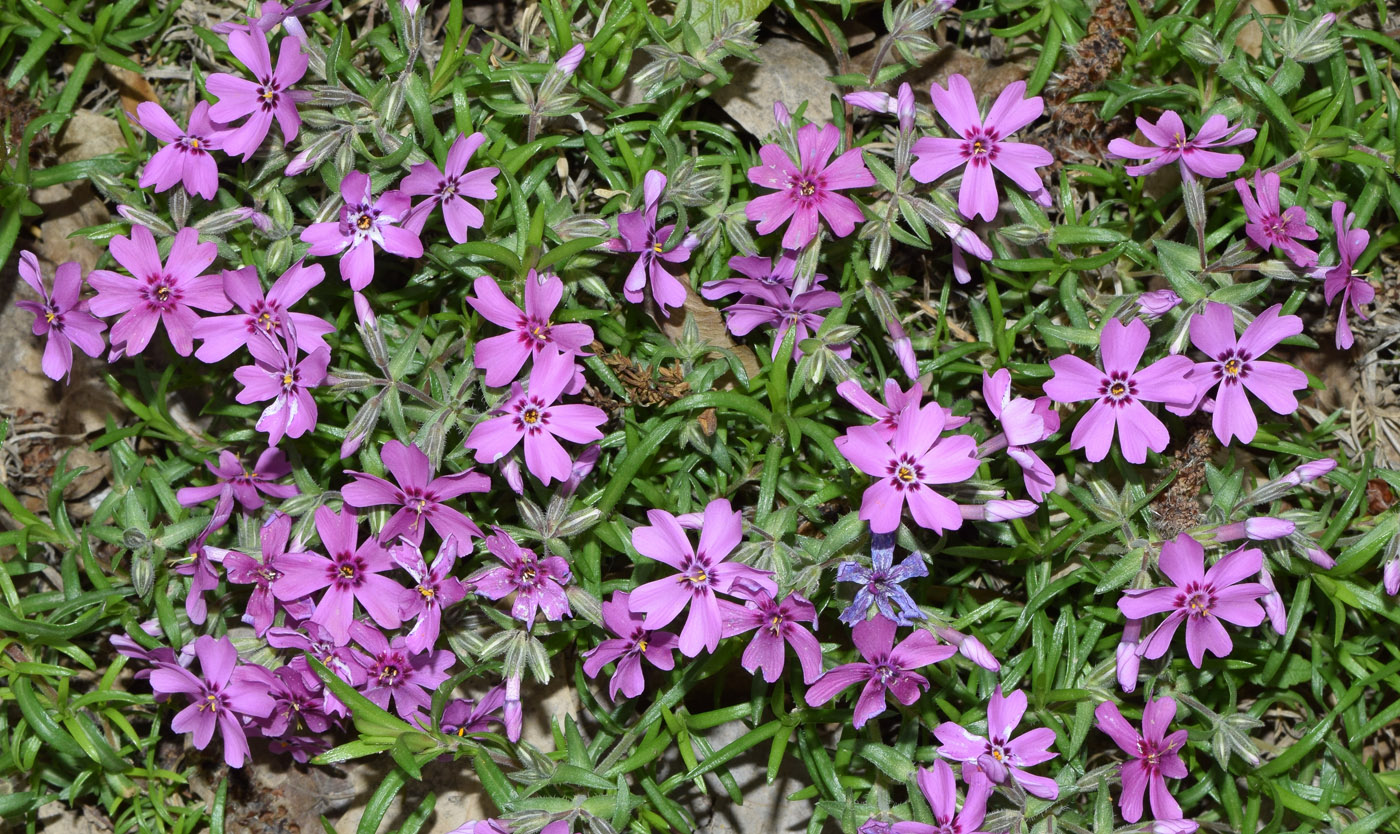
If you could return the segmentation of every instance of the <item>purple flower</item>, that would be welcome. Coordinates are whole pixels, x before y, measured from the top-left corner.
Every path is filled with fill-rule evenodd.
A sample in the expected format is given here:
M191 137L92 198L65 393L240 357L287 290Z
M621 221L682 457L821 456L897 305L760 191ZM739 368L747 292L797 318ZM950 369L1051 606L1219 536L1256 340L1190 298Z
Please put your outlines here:
M644 203L641 209L618 216L619 237L607 241L608 248L615 252L641 253L624 282L624 296L631 304L643 301L643 288L650 284L652 296L664 316L669 316L669 308L682 307L686 296L686 286L665 269L661 262L683 263L689 260L692 251L699 242L695 235L689 233L673 249L662 251L675 227L675 223L657 228L656 220L661 195L668 180L660 171L652 170L644 176Z
M865 216L857 203L835 191L873 186L876 181L864 164L859 147L849 149L827 165L838 145L841 132L833 125L806 124L797 131L798 165L794 165L787 153L776 143L760 147L759 156L764 164L749 168L748 177L756 185L779 190L752 199L746 206L746 218L757 223L756 231L760 234L771 233L791 219L781 242L784 249L801 249L816 237L819 230L819 217L824 218L836 237L848 236Z
M1182 299L1173 291L1169 288L1141 293L1136 301L1143 314L1153 319L1161 317L1181 303Z
M957 651L951 646L938 644L932 633L919 628L897 646L893 645L897 626L894 622L881 616L856 624L853 630L853 641L865 661L841 665L830 670L807 690L805 700L809 706L816 707L828 702L839 692L857 683L866 683L854 708L853 725L857 729L885 710L887 692L904 705L912 705L929 686L927 679L913 671L951 657Z
M1106 458L1116 430L1125 461L1138 464L1145 463L1147 448L1161 453L1171 440L1166 426L1143 405L1143 401L1181 404L1191 401L1195 387L1186 379L1192 368L1191 360L1182 356L1167 356L1138 371L1138 366L1150 336L1147 326L1136 318L1127 327L1114 318L1104 328L1101 338L1102 371L1076 356L1067 354L1049 361L1056 375L1044 384L1044 391L1053 402L1066 403L1092 399L1094 403L1076 426L1071 436L1071 449L1085 448L1088 461L1096 462Z
M269 445L277 445L284 436L296 438L314 429L317 422L317 406L309 390L325 382L330 359L329 347L321 347L300 360L296 361L297 345L286 333L285 347L266 337L256 336L247 343L255 364L236 368L233 375L245 387L236 396L238 403L249 404L271 399L272 403L265 408L256 425L257 430L269 433Z
M1313 277L1325 278L1324 287L1325 301L1329 306L1340 293L1342 299L1339 314L1335 344L1339 350L1349 349L1355 342L1348 321L1347 306L1349 302L1358 317L1366 319L1361 309L1362 305L1369 304L1375 298L1375 290L1365 276L1354 273L1354 267L1369 243L1370 235L1366 230L1352 228L1356 214L1346 212L1346 203L1337 200L1332 207L1332 217L1337 236L1339 264L1331 268L1320 268L1312 273Z
M1195 137L1190 139L1181 118L1176 112L1168 110L1154 124L1141 117L1136 120L1139 129L1151 145L1141 146L1122 138L1113 139L1108 146L1108 159L1129 159L1150 160L1144 164L1124 167L1127 174L1135 176L1148 174L1173 162L1178 162L1184 179L1193 179L1195 174L1210 178L1227 176L1240 168L1244 161L1243 155L1222 153L1209 149L1237 145L1253 140L1256 134L1254 129L1231 126L1224 115L1217 114L1209 117Z
M1280 209L1280 177L1276 173L1257 170L1254 175L1254 184L1257 200L1251 195L1247 181L1243 178L1235 179L1235 186L1245 207L1246 217L1245 231L1249 238L1264 251L1276 245L1299 267L1312 267L1318 264L1318 254L1302 245L1297 241L1318 239L1317 231L1308 224L1305 210L1300 206L1291 206L1286 210Z
M734 256L729 259L728 266L745 277L724 279L705 283L701 289L701 294L705 299L716 300L738 292L742 294L740 302L752 302L762 289L780 287L787 290L792 290L797 253L793 251L783 251L776 260L760 256ZM814 287L826 280L826 275L816 274L810 283Z
M643 616L630 610L628 591L615 591L610 599L602 604L602 614L605 626L619 637L606 639L585 654L584 672L591 678L596 677L607 663L616 661L616 667L609 683L609 696L615 701L620 690L625 697L633 698L642 693L645 684L640 661L644 658L657 668L668 671L675 667L673 653L678 645L678 637L674 633L646 630Z
M1262 584L1242 582L1261 570L1263 557L1259 549L1238 549L1221 558L1208 572L1204 570L1204 546L1183 532L1173 541L1162 546L1158 565L1174 585L1168 587L1128 590L1118 602L1119 610L1130 619L1143 619L1154 614L1170 612L1169 616L1151 633L1138 649L1140 654L1150 659L1160 657L1167 651L1179 626L1185 622L1187 652L1192 664L1200 668L1206 650L1219 657L1226 657L1232 649L1232 642L1221 621L1247 627L1259 626L1265 615L1257 600L1268 592Z
M545 484L568 478L572 471L572 460L557 439L576 443L589 443L603 438L599 426L607 421L607 414L595 406L580 404L556 404L557 399L576 374L573 358L553 350L545 350L538 355L531 371L528 389L522 389L518 383L512 383L511 396L494 412L503 415L477 423L465 441L466 448L475 451L478 463L495 463L523 442L525 459L530 472Z
M1058 784L1052 779L1027 773L1024 769L1058 757L1048 749L1055 740L1054 730L1042 727L1034 729L1013 738L1011 734L1023 717L1027 706L1027 697L1023 691L1017 690L1005 697L999 684L987 704L987 736L976 736L955 722L945 722L934 729L941 746L938 754L945 758L975 765L994 784L1003 784L1009 779L1017 783L1029 793L1042 799L1055 800L1059 794Z
M933 813L935 824L915 822L896 822L890 830L895 834L985 834L979 830L985 817L986 803L992 792L991 784L983 774L974 772L968 780L968 786L962 809L958 812L956 804L956 783L951 766L943 760L935 760L932 771L921 766L916 775L917 782Z
M400 605L406 590L396 582L379 574L395 567L389 556L372 536L361 545L358 541L359 521L355 513L348 508L338 513L323 505L315 511L316 528L328 557L308 551L284 553L278 562L282 575L273 582L272 590L278 600L295 601L327 588L309 621L324 626L335 645L342 645L349 639L356 599L377 623L386 628L396 628L401 624Z
M291 524L290 517L279 511L260 528L259 535L261 557L260 562L239 551L230 550L223 554L223 563L230 583L255 585L242 620L252 626L258 636L264 635L272 625L277 610L272 586L282 575L281 562L286 553Z
M1196 385L1196 402L1214 388L1215 401L1212 426L1217 437L1227 447L1235 436L1247 443L1253 440L1257 431L1257 421L1245 393L1246 389L1277 414L1291 414L1299 407L1293 391L1308 386L1306 373L1283 363L1260 360L1261 356L1282 340L1303 332L1302 320L1295 315L1280 315L1282 304L1276 304L1261 313L1236 340L1233 312L1228 305L1210 301L1203 312L1192 318L1190 325L1191 342L1211 359L1196 364L1189 381ZM1167 406L1173 413L1188 414L1196 408L1194 402L1186 407Z
M143 169L138 185L143 188L154 186L155 193L166 191L181 181L187 193L212 201L218 190L218 166L209 152L221 148L224 131L215 128L209 118L210 104L202 101L196 104L190 116L188 130L182 130L159 104L145 100L136 107L140 126L166 145L153 154Z
M864 390L856 380L846 380L837 385L837 393L855 408L877 421L870 426L877 431L882 439L888 441L893 440L899 425L900 416L917 410L922 401L923 389L918 382L913 383L907 391L902 391L894 379L887 379L884 385L885 403L880 403ZM945 424L945 429L955 428L965 422L954 423L955 418L950 418Z
M480 340L475 344L474 359L477 368L485 370L485 384L492 387L504 386L515 380L526 360L538 356L549 346L568 356L585 356L584 348L593 340L593 328L583 323L552 323L551 319L562 298L564 286L561 279L550 273L539 275L531 268L524 281L524 312L503 294L494 278L480 275L474 282L475 297L465 299L484 318L512 332Z
M448 536L441 545L431 569L427 564L418 545L406 542L394 546L389 550L393 561L409 573L416 584L403 594L399 612L403 622L412 623L412 628L406 636L406 645L411 652L417 653L429 650L436 642L440 632L442 609L463 599L468 591L461 581L449 575L458 557L458 547L456 537Z
M998 212L999 197L992 170L996 169L1030 194L1038 197L1045 192L1044 184L1035 169L1053 163L1054 157L1045 149L1028 143L1009 142L1004 139L1040 117L1044 110L1043 98L1039 97L1023 98L1027 84L1020 80L1004 88L983 120L971 85L963 75L954 74L949 77L947 90L933 82L929 89L936 110L951 127L956 137L924 137L915 142L912 149L919 158L910 166L910 175L919 182L931 182L960 165L965 166L959 193L959 212L969 219L979 216L990 222Z
M1097 726L1134 759L1122 765L1121 775L1122 787L1119 804L1124 820L1135 823L1143 816L1143 794L1150 788L1150 803L1155 818L1166 820L1181 819L1182 809L1169 792L1164 777L1183 778L1189 773L1179 754L1189 735L1184 729L1166 736L1166 731L1175 715L1178 703L1172 698L1164 697L1148 701L1144 707L1142 733L1133 729L1113 702L1105 702L1096 707Z
M492 535L486 538L487 549L505 564L501 567L490 568L471 578L476 593L489 599L498 600L512 593L516 594L511 611L512 617L524 623L527 629L532 628L537 610L549 621L558 621L573 614L563 586L571 581L571 572L564 558L552 555L540 560L533 550L520 547L511 536L499 527L494 527Z
M309 57L302 50L300 41L294 37L285 37L280 45L277 63L274 70L265 32L238 30L228 34L228 46L233 54L256 79L252 81L224 73L211 74L206 80L206 91L220 99L209 111L210 118L228 124L245 116L250 117L240 125L226 131L222 140L222 150L231 155L242 155L246 161L260 147L270 129L274 115L282 131L285 145L296 138L301 122L295 105L312 97L309 92L289 90L290 86L301 80L309 64Z
M321 265L306 266L299 261L283 273L265 294L254 266L245 266L237 270L225 270L222 275L224 293L242 313L204 318L194 325L193 337L204 342L195 353L195 358L207 363L219 361L254 340L257 334L274 339L285 331L294 335L297 347L308 354L327 347L324 337L336 330L336 326L311 314L290 312L289 308L300 300L326 277Z
M917 620L925 619L925 615L902 584L911 579L928 575L923 555L917 552L910 554L897 568L893 564L895 544L893 532L873 534L871 540L872 568L867 568L854 561L841 562L835 578L839 582L852 582L860 584L853 601L840 616L840 621L852 627L866 620L873 605L881 615L901 626L911 626Z
M774 683L782 676L786 655L784 643L791 645L802 667L804 683L811 685L822 673L822 653L820 645L811 630L799 624L807 623L816 628L817 614L812 603L798 593L791 593L779 602L766 590L742 579L732 584L731 593L747 598L743 606L726 602L722 604L723 632L725 638L752 631L756 631L741 659L741 666L752 674L762 669L765 682Z
M375 275L374 250L376 246L390 253L410 258L422 257L422 243L416 231L399 225L410 209L410 198L404 191L388 191L371 200L371 178L358 171L350 171L343 180L340 189L343 202L338 221L312 224L301 233L300 240L311 245L307 254L314 256L327 256L341 253L340 266L341 277L357 292L367 287Z
M760 324L767 324L777 328L773 341L771 355L775 360L789 328L796 328L793 352L794 359L800 359L804 353L798 345L821 327L824 317L817 312L841 306L840 294L829 290L812 289L793 297L787 289L780 286L752 287L744 300L726 308L728 329L736 336L745 336ZM849 359L850 351L849 345L832 351L839 356Z
M454 699L444 708L441 718L440 731L445 734L466 737L488 732L491 724L503 721L495 713L502 708L505 698L505 686L497 685L478 701L474 702L469 699Z
M362 508L386 504L400 507L380 531L380 541L391 542L400 536L415 544L422 542L426 521L441 537L456 536L460 546L482 536L480 528L460 512L443 503L466 493L489 491L490 481L486 476L470 470L434 478L428 456L416 447L392 440L384 444L380 453L384 464L397 481L397 485L370 474L347 470L355 481L341 489L345 502L351 506Z
M499 171L496 167L483 168L467 173L466 168L474 152L488 140L483 133L477 132L468 136L458 135L449 150L444 168L440 169L431 160L416 164L399 185L406 195L430 197L414 207L403 220L404 227L418 234L434 208L441 206L449 235L456 243L466 243L468 229L482 227L485 218L480 210L466 201L467 197L489 201L497 197L497 189L492 181Z
M555 69L566 76L572 75L580 65L585 53L585 44L575 44L562 56L555 62Z
M296 0L285 6L276 0L266 0L260 5L259 16L255 18L249 17L241 24L230 21L212 26L214 32L225 35L243 29L270 32L280 23L289 32L305 42L306 34L298 19L321 10L329 5L329 0Z
M947 418L945 409L934 402L919 408L910 405L899 418L899 425L892 439L886 440L875 426L851 427L836 445L841 454L857 468L877 479L864 493L859 518L870 522L873 533L890 533L898 528L906 501L916 524L941 534L946 530L960 528L963 519L957 504L932 489L933 485L958 483L970 477L978 467L976 441L968 435L942 436Z
M1119 644L1116 648L1115 667L1117 681L1124 692L1130 693L1135 690L1140 668L1140 655L1138 651L1141 636L1142 620L1129 619L1125 624Z
M223 740L225 763L237 769L251 756L240 716L264 718L272 713L274 702L262 677L251 670L262 667L237 667L237 651L227 636L217 640L205 634L195 641L194 650L202 671L202 678L176 664L162 664L151 672L150 679L153 689L160 693L177 693L187 695L191 702L174 717L170 728L179 733L192 733L196 749L207 748L217 727Z
M1058 431L1060 422L1047 396L1034 399L1012 398L1010 371L1004 368L989 376L984 371L983 382L983 394L988 406L1001 425L1004 433L984 446L980 453L985 456L999 442L1005 444L1008 455L1022 468L1024 484L1031 498L1040 503L1055 486L1055 474L1029 445L1046 439Z
M325 732L330 727L330 720L324 709L324 700L321 696L319 687L313 689L299 672L291 666L282 666L273 671L270 677L270 693L275 702L273 712L262 724L261 729L264 736L271 737L287 736L306 731L317 733Z
M448 650L413 653L407 647L403 636L395 637L391 644L378 629L358 621L350 626L354 639L369 655L357 655L357 660L364 670L365 682L362 693L368 700L387 710L391 700L399 716L410 723L421 725L421 711L432 705L430 692L449 678L445 670L454 664L454 655Z
M654 631L672 622L689 603L690 613L679 638L679 648L686 657L695 657L703 648L713 654L724 631L716 593L730 593L735 580L745 579L772 593L778 592L770 574L743 564L725 561L742 539L742 519L726 499L714 499L705 507L698 548L693 549L679 519L671 513L655 509L647 511L650 525L637 527L632 532L632 544L642 555L675 568L680 574L653 580L633 589L629 601L630 610L645 615L644 628Z
M95 358L106 348L101 333L107 326L89 311L89 302L79 297L82 285L81 267L75 262L67 262L58 266L54 278L52 295L44 285L36 256L27 250L20 253L19 275L40 297L41 301L20 300L15 302L17 306L36 315L31 331L37 336L48 335L41 366L45 375L54 380L64 379L70 374L73 360L72 347L75 343L84 353Z
M96 270L89 275L89 283L98 292L89 305L93 314L104 317L125 314L112 328L110 335L114 347L129 355L140 354L149 343L158 322L163 322L171 342L179 356L188 356L193 349L193 330L199 319L195 309L221 313L230 309L231 303L223 291L223 283L215 276L201 274L218 255L215 243L198 243L199 232L193 228L182 228L175 237L168 259L163 264L152 232L144 226L133 226L130 238L115 235L109 243L110 254L134 277L126 277L108 270Z

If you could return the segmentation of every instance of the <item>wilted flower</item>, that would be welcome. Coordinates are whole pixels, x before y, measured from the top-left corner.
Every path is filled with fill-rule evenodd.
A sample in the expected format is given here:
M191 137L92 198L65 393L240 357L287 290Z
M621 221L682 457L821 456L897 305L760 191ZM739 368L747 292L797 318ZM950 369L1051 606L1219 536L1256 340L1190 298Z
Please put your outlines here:
M840 616L840 621L852 627L867 619L872 605L878 610L878 614L902 626L908 626L926 617L916 602L902 584L910 579L927 576L927 570L922 553L911 553L896 567L893 563L895 545L893 532L872 534L871 541L872 568L867 568L854 561L842 562L838 567L836 578L837 582L852 582L860 584L853 601Z

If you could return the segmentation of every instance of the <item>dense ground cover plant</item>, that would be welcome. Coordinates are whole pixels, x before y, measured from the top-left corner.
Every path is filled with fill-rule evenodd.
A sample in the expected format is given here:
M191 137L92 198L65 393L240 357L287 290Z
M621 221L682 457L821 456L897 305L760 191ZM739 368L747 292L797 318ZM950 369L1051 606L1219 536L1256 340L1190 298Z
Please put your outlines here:
M84 177L111 203L114 220L81 232L107 249L98 269L41 265L6 214L0 251L17 260L48 378L64 380L80 356L106 353L103 378L128 409L89 445L111 457L111 488L81 527L68 518L63 465L41 514L3 488L0 770L13 783L0 812L32 830L47 801L97 808L120 831L230 830L229 771L287 758L314 768L368 758L392 762L358 828L417 831L437 810L430 800L393 821L389 801L433 768L472 769L496 816L441 822L469 831L693 831L692 788L740 800L739 765L801 773L807 830L896 831L1400 831L1393 738L1400 711L1400 517L1395 442L1381 422L1356 446L1356 410L1307 408L1326 390L1317 363L1375 362L1396 331L1385 251L1400 235L1387 9L1324 2L1265 14L1239 3L942 2L532 3L484 33L467 24L463 3L266 2L198 28L200 69L126 114L123 152L46 169L27 158L35 135L64 122L96 60L114 62L170 25L169 6L27 2L4 12L0 50L46 113L27 126L4 171L6 194ZM711 100L775 37L807 38L836 62L830 120L815 101L770 101L773 122L745 131ZM937 68L953 52L1015 69L1017 81ZM580 699L576 716L540 716L539 693L562 683ZM61 36L82 50L65 77L46 51ZM186 787L204 767L220 786L208 806ZM867 51L853 47L856 28L879 28ZM170 765L160 744L190 747Z

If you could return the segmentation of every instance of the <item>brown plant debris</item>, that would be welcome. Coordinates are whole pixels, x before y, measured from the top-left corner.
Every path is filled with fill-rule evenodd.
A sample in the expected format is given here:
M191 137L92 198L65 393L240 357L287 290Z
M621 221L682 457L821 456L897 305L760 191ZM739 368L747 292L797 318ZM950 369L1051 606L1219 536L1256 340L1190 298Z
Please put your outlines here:
M1151 503L1151 508L1156 520L1154 525L1158 534L1163 540L1175 538L1178 534L1199 524L1201 516L1199 493L1206 480L1205 469L1213 451L1212 432L1208 425L1199 425L1194 428L1188 442L1175 453L1177 476L1173 483Z
M650 407L668 405L690 393L690 385L684 380L685 372L679 363L652 369L616 352L608 352L602 343L595 341L589 347L617 377L626 389L629 403ZM613 415L622 407L622 403L590 386L589 401Z
M1041 143L1056 150L1057 167L1066 152L1074 158L1096 159L1104 157L1109 139L1132 132L1132 124L1126 115L1120 115L1105 123L1099 117L1099 102L1071 102L1074 97L1098 89L1119 71L1127 51L1126 41L1134 31L1133 18L1127 0L1100 0L1088 25L1086 36L1073 46L1065 48L1071 57L1070 63L1055 79L1045 96L1048 117L1034 133Z

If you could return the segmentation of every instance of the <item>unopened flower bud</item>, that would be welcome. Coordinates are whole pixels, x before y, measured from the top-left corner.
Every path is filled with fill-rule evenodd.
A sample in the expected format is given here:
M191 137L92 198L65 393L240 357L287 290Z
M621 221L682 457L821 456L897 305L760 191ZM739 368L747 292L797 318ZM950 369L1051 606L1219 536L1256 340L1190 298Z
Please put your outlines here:
M1140 665L1140 657L1137 652L1140 640L1142 624L1139 619L1129 619L1125 625L1123 633L1116 651L1116 670L1118 683L1124 692L1131 693L1136 688Z
M774 118L779 128L786 129L791 126L791 117L789 112L785 105L782 101L775 101L773 107Z
M1153 318L1160 317L1181 303L1182 299L1169 288L1141 293L1137 302L1140 309L1146 316Z
M1188 57L1200 63L1214 65L1222 64L1228 59L1230 50L1224 46L1202 27L1193 26L1180 41L1179 48Z
M1300 63L1313 63L1326 59L1340 48L1332 30L1337 17L1333 12L1318 16L1306 29L1295 33L1294 27L1287 27L1279 39L1280 48L1284 56Z
M1395 596L1400 596L1400 557L1392 557L1385 565L1383 569L1383 581L1385 590L1388 595ZM1397 536L1395 540L1400 540L1400 536Z
M907 82L900 85L895 102L895 113L899 120L900 129L902 133L912 133L914 128L915 110L915 100L911 86Z
M1337 467L1337 462L1329 457L1302 464L1284 476L1280 480L1293 486L1297 486L1308 483L1325 475Z
M1324 569L1329 569L1335 566L1336 562L1332 557L1324 551L1314 547L1306 548L1306 555L1314 564Z
M987 521L996 522L1002 522L1020 518L1024 518L1034 514L1039 507L1035 502L1023 499L1011 500L992 499L984 505L986 509L985 517Z
M895 100L886 93L878 91L858 91L844 95L843 100L850 105L875 113L882 114L894 113Z
M1287 627L1287 612L1281 595L1277 590L1267 569L1261 569L1259 576L1260 583L1265 586L1268 592L1260 600L1274 630L1280 635L1285 635Z
M1147 822L1141 830L1145 834L1194 834L1199 828L1199 824L1193 820L1183 819L1172 819L1168 820L1156 820Z
M556 62L555 67L557 70L567 76L571 76L578 68L585 54L585 48L583 44L575 44Z
M1243 538L1258 541L1284 538L1295 532L1296 524L1289 520L1267 517L1253 517L1242 521L1224 525L1216 529L1216 540L1223 542L1233 541Z

